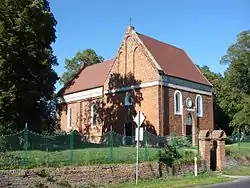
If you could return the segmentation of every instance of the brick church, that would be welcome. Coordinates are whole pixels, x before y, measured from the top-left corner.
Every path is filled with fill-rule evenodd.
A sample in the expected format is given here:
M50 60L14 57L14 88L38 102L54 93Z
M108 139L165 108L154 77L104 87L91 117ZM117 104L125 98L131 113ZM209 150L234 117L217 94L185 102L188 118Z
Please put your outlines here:
M193 140L197 130L207 129L212 130L214 126L212 85L202 74L184 50L144 35L135 31L134 27L129 26L126 32L123 40L114 59L105 61L88 67L82 68L74 78L59 91L58 96L58 119L60 123L61 129L67 131L75 129L88 136L100 136L111 129L118 133L129 136L134 136L135 126L133 119L139 110L146 116L143 126L150 132L159 135L168 135L174 132L178 135L193 135Z

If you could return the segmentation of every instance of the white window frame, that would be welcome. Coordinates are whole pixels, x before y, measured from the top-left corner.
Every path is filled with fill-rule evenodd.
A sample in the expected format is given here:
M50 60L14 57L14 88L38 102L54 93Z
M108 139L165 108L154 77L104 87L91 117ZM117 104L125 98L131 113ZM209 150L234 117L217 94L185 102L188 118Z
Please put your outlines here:
M73 108L69 107L67 109L67 127L70 129L72 129L72 109Z
M96 105L94 104L92 104L90 110L91 123L91 127L96 127L97 125L97 112L96 112L94 107L96 107ZM93 119L96 118L96 120Z
M196 115L199 117L203 117L203 100L201 95L196 95L195 104ZM200 104L199 105L200 109L199 112L201 113L197 113L197 109L198 111L197 106L198 102L198 98L200 98Z
M182 93L178 90L176 90L174 94L174 111L175 115L182 115L182 110L183 106L182 105ZM179 92L179 102L180 100L179 105L180 103L179 111L177 111L176 101L176 97Z

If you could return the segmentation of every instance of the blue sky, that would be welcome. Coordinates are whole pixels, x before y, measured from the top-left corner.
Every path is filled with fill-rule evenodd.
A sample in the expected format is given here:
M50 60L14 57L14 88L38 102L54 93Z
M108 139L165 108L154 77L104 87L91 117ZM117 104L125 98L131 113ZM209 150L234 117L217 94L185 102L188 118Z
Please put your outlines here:
M124 35L129 22L129 18L132 17L132 23L136 31L181 48L185 50L194 62L200 65L208 65L212 71L223 73L226 67L219 64L220 59L226 52L229 45L235 42L236 36L239 32L250 28L250 0L209 0L205 1L193 0L177 0L173 1L167 0L128 0L124 1L118 0L49 0L52 11L58 23L56 29L57 40L53 45L54 53L58 59L59 66L54 68L60 77L64 71L64 62L65 58L70 58L74 56L76 52L88 48L92 48L100 55L107 59L113 58L116 54ZM56 86L57 90L63 87L58 84Z

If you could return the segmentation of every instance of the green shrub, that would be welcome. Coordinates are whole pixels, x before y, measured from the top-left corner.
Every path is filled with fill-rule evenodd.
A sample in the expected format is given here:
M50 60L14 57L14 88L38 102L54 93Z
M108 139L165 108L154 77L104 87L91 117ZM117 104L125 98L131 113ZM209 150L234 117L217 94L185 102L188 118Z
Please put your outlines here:
M182 151L180 152L181 158L176 161L175 163L178 164L189 164L194 162L194 157L196 157L196 154L192 151Z
M177 137L176 141L177 139L177 146L178 148L185 147L191 147L191 143L190 140L186 137Z
M181 136L176 136L176 135L174 132L172 135L171 133L169 144L172 145L176 145L174 146L178 148L187 147L191 147L192 143L191 145L191 140L189 140L193 138Z
M227 137L225 141L225 144L228 145L235 143L233 139L228 137Z
M61 136L67 135L67 132L61 129L55 129L54 134L57 135L63 135Z
M5 152L9 149L9 145L5 137L4 136L0 136L0 152Z
M178 152L176 147L167 144L165 147L164 151L163 153L160 149L159 152L159 156L158 154L159 160L159 162L162 163L166 164L168 167L172 167L175 161L176 161L181 158L181 156L179 152Z

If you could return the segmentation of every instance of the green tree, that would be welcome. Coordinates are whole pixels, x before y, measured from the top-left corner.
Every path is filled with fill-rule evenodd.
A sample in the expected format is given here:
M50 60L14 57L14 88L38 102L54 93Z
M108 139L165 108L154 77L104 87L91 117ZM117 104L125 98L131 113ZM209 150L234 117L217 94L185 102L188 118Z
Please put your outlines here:
M227 79L227 84L229 84L234 87L238 88L241 91L245 93L250 94L250 30L249 30L241 32L237 37L237 40L235 44L231 45L228 49L226 55L222 57L221 62L222 64L226 64L230 66L228 68L226 71L225 76Z
M64 72L60 79L60 84L66 84L78 73L81 68L81 67L85 67L91 65L102 62L105 59L102 57L97 55L95 51L92 49L87 49L82 51L77 52L75 56L71 59L65 59L65 66L66 72Z
M223 80L223 76L219 73L216 73L212 72L208 66L204 65L205 66L198 66L198 67L201 71L203 74L209 81L213 86L213 92L216 97L217 98L218 98L220 91Z
M23 129L26 121L30 130L37 131L42 131L42 125L47 118L48 104L50 100L52 100L55 88L55 84L58 79L57 75L53 68L57 64L57 60L53 53L51 45L56 40L55 27L57 23L51 11L47 0L2 0L0 4L0 75L1 79L0 84L0 132L8 132Z
M250 95L246 95L244 98L244 102L242 106L242 109L234 114L232 121L230 123L235 129L237 131L244 132L248 134L250 133L250 101Z
M248 112L249 108L250 84L250 30L241 32L237 37L237 40L235 44L231 45L228 49L226 55L222 57L221 62L223 64L227 64L228 68L225 72L225 76L221 91L221 99L220 104L224 111L226 111L231 119L230 125L235 129L244 129L250 125L250 117Z
M201 66L203 67L198 66L198 67L201 71L203 74L209 81L213 86L214 107L214 118L215 128L218 129L223 129L227 134L231 134L232 130L229 126L229 122L230 120L228 115L227 112L222 109L220 102L222 86L222 84L224 80L223 76L219 73L216 73L212 72L208 66Z

